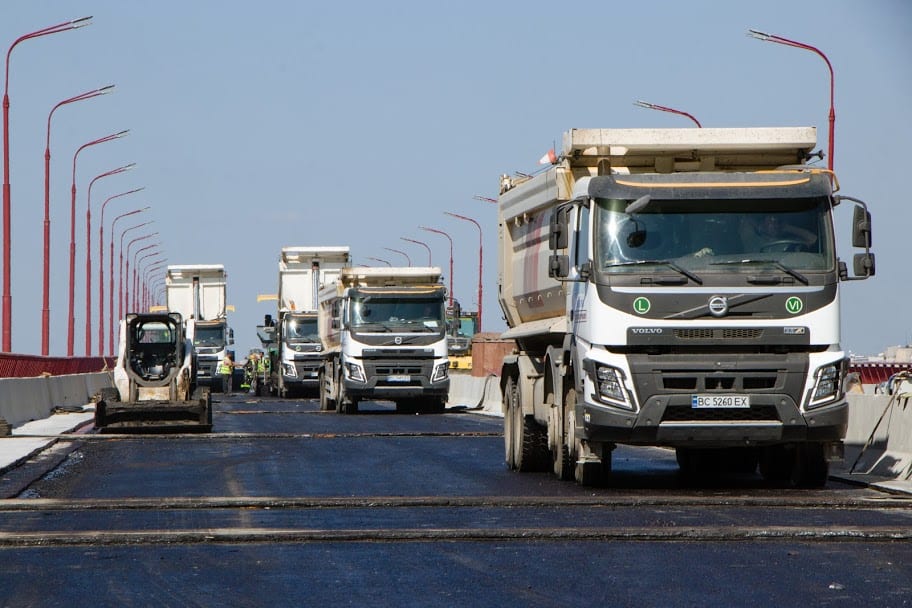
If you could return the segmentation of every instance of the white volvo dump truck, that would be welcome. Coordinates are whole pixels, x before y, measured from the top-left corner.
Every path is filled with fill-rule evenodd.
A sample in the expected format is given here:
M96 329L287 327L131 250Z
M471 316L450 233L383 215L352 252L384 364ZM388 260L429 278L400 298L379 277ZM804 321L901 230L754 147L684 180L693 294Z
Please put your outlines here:
M234 334L227 321L227 276L223 265L168 265L166 273L166 289L167 311L180 313L185 322L193 319L195 327L192 337L198 360L197 380L201 385L221 389L217 371L219 366L230 346L234 344Z
M504 359L502 371L506 463L515 470L553 470L556 475L588 485L606 482L616 444L674 447L682 472L693 474L725 466L747 473L759 469L764 478L808 487L826 484L829 461L840 457L848 417L843 385L847 357L840 344L840 282L874 276L870 214L860 200L833 194L838 186L833 173L807 164L817 140L812 127L780 128L629 129L574 129L564 134L561 153L550 167L536 176L502 177L499 201L499 298L509 328L503 336L517 341L518 351ZM845 200L853 201L851 245L862 250L853 256L853 276L837 255L834 215Z
M449 390L447 339L445 308L446 289L441 282L441 270L437 267L356 267L342 269L336 282L321 289L319 319L320 331L326 353L320 376L321 410L337 409L342 414L357 413L360 400L393 400L400 412L440 412L444 410Z
M319 371L323 364L323 348L318 328L317 315L319 291L324 285L334 283L342 268L350 265L350 247L284 247L280 254L278 277L278 321L275 334L276 360L272 363L269 381L269 389L283 398L318 388Z

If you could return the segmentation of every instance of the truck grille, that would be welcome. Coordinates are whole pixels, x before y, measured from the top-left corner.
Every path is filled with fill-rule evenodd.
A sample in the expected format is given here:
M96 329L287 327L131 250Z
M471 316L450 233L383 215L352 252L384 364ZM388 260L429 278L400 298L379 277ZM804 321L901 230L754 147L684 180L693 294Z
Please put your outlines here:
M769 405L747 408L692 408L688 406L670 406L666 408L662 422L691 422L736 421L779 421L779 416L775 406Z
M677 339L684 340L751 340L760 339L763 335L763 328L696 328L694 329L675 329L674 334Z

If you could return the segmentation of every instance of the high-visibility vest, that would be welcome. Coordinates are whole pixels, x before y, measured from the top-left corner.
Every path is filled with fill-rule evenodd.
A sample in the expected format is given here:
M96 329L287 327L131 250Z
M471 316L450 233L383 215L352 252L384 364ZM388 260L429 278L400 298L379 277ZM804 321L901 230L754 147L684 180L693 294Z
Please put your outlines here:
M218 370L220 375L230 375L232 372L232 368L230 364L224 358L220 365Z

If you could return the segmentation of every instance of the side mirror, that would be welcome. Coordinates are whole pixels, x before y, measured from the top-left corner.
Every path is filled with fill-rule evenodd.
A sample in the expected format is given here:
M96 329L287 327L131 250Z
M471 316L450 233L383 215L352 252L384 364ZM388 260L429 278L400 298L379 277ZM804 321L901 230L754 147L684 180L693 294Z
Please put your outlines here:
M553 212L549 224L549 248L552 250L564 249L568 246L569 240L569 207L560 207Z
M853 215L852 242L853 247L864 248L870 248L872 243L872 231L871 214L862 205L857 205L854 209Z
M569 274L569 256L565 255L553 254L549 259L549 263L548 274L549 278L566 278Z
M875 276L875 254L868 252L870 253L864 253L856 254L853 259L853 268L854 274L858 277L865 278Z

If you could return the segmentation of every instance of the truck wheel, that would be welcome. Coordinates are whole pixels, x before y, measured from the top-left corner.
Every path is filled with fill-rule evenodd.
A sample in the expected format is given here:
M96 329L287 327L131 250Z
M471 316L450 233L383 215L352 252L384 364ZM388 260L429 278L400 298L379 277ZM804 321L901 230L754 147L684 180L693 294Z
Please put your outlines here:
M807 488L820 488L825 486L828 478L828 463L825 458L823 444L819 443L807 443L797 447L796 451L791 480L796 487Z
M554 474L561 480L569 480L574 479L574 467L568 442L571 435L568 425L568 412L576 404L576 389L571 387L565 392L563 408L560 414L560 420L555 421L558 432L556 439L556 445L551 454ZM554 407L555 412L559 411Z
M105 400L101 400L96 403L94 422L94 426L99 429L103 429L106 425L106 408L107 404Z
M326 380L324 372L320 370L319 375L318 385L320 404L320 411L334 411L336 408L336 402L329 398L329 393L326 386Z
M502 403L504 431L503 429L505 461L508 467L512 470L517 470L516 461L516 441L515 436L517 432L516 428L517 420L515 413L518 403L518 388L512 375L507 380L504 390Z
M352 415L358 413L358 409L359 403L357 399L346 398L343 394L343 397L339 401L338 409L339 413L347 415Z

